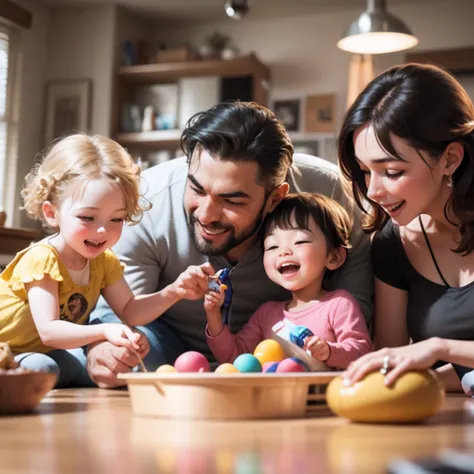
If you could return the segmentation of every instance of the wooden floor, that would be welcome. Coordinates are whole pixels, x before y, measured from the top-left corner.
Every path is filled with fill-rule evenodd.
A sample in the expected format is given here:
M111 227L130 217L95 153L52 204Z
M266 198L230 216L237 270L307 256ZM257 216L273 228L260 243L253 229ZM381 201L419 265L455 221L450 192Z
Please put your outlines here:
M457 449L474 452L474 402L462 396L449 396L442 412L425 424L398 426L356 425L332 416L326 410L316 417L281 421L226 422L189 422L132 417L128 392L94 389L52 391L43 401L35 414L0 418L0 472L12 474L43 473L53 474L66 473L76 474L167 473L191 474L212 473L286 473L364 473L382 473L391 459L398 457L421 457L433 455L447 449Z

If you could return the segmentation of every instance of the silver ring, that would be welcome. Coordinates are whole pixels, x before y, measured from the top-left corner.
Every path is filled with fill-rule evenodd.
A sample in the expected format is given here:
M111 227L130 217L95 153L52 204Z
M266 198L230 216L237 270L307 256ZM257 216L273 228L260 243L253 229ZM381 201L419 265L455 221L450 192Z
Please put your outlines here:
M385 355L383 359L382 368L380 369L380 373L383 373L381 374L386 375L387 374L389 370L390 357L389 355Z

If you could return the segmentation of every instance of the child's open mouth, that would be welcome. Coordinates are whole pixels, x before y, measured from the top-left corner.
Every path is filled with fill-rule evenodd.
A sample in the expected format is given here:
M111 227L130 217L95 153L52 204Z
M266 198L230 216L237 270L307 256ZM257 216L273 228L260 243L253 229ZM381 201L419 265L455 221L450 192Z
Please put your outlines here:
M279 269L279 272L284 275L287 274L291 274L295 273L299 270L300 266L300 265L293 263L284 263L286 264L282 264Z
M86 246L91 248L95 250L102 248L105 245L106 241L98 242L97 241L85 240L84 242Z

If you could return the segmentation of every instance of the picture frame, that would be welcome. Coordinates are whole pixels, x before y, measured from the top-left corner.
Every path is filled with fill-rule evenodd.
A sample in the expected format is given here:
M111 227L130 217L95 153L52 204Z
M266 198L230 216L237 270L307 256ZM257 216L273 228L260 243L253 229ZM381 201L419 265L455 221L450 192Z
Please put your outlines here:
M58 81L51 82L46 84L45 99L45 118L44 145L47 146L54 140L73 132L89 132L92 81L88 79L80 79L82 80Z
M290 99L286 100L278 100L274 101L273 107L273 111L283 124L288 132L299 131L300 123L300 99Z
M336 98L335 94L323 94L321 95L314 95L306 97L305 118L305 132L320 133L327 133L334 132L336 121Z

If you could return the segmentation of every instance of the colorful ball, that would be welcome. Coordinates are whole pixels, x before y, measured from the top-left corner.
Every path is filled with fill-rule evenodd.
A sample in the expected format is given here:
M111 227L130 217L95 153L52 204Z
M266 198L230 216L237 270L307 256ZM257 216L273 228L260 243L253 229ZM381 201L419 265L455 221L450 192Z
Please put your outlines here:
M162 365L156 369L156 373L170 373L177 372L175 368L171 365L167 364L164 364Z
M276 370L277 373L300 372L305 372L308 370L306 364L301 360L295 357L290 357L280 362Z
M205 356L198 352L194 351L189 351L180 355L176 360L174 366L177 371L182 373L197 372L210 372L210 365L208 361Z
M239 371L244 373L257 372L262 372L262 367L260 362L254 355L247 353L242 354L235 359L233 364Z
M270 361L268 362L267 362L263 365L262 370L265 373L272 373L276 372L276 370L279 364L279 362L276 362Z
M229 363L224 363L220 365L215 369L215 373L239 373L239 370L233 365Z
M266 339L259 343L255 349L253 354L260 362L262 366L267 362L279 362L286 358L285 352L281 346L276 340L270 339Z

